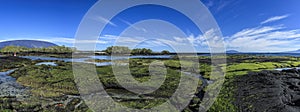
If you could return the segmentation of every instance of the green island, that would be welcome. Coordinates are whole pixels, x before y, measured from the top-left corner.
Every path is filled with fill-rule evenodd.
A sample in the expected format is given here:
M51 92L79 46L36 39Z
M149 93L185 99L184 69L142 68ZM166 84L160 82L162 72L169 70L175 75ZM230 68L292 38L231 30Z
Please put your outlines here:
M219 65L211 65L211 60L210 56L199 56L197 57L183 56L180 59L175 55L170 58L129 58L129 66L131 74L138 82L145 82L149 80L151 76L149 70L149 66L156 61L163 62L163 65L166 69L166 78L162 85L154 92L147 94L137 94L127 90L119 84L113 73L112 65L102 66L98 66L88 63L81 63L84 65L96 67L96 71L99 79L103 85L106 91L114 101L124 106L137 109L148 109L162 104L167 101L174 93L179 85L180 79L186 75L180 71L187 72L198 75L209 81L214 81L220 77L212 77L211 73L213 69L221 69L226 75L221 90L212 106L207 110L210 112L224 112L251 111L256 111L261 109L256 103L251 100L258 99L269 98L269 102L273 100L271 96L264 96L270 93L255 91L252 89L265 89L263 85L275 85L279 83L287 83L288 88L297 91L296 87L292 88L292 84L288 84L287 80L283 80L282 77L286 78L292 74L296 74L300 72L296 70L275 71L276 68L292 68L300 66L300 58L288 56L271 56L239 54L225 56L227 63ZM15 56L2 56L0 59L0 72L16 69L8 75L16 79L16 82L26 88L24 91L25 96L4 96L0 98L0 111L8 112L19 111L39 111L50 112L54 111L65 112L71 111L80 112L84 111L89 112L91 111L81 98L75 82L72 67L72 62L67 62L59 60L32 60ZM203 94L214 86L208 86L201 88L204 84L203 80L199 80L196 92L192 94L192 99L187 106L181 111L188 112L199 111L199 105L203 99ZM111 62L108 60L94 59L88 59L87 62ZM50 65L36 65L41 62L55 62L56 66ZM265 77L274 77L265 82L258 79ZM144 52L136 54L143 54L149 50L137 49L136 52ZM22 52L18 50L8 50L3 54L7 53ZM291 106L297 107L300 102L292 101ZM108 108L102 111L115 111L119 108ZM195 63L199 64L198 68L194 69ZM163 51L164 54L169 54L169 51ZM262 85L253 86L257 83ZM199 62L193 61L195 58ZM145 55L150 55L148 52ZM183 99L176 99L179 101ZM267 104L268 102L262 102Z

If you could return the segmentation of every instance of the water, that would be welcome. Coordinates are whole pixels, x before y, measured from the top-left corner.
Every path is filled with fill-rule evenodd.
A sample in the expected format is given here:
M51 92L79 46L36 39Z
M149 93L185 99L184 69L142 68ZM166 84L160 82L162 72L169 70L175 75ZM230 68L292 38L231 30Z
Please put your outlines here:
M40 62L42 63L38 63L34 65L39 65L37 66L42 65L55 66L56 66L58 65L54 62Z
M90 62L85 61L91 59L108 60L125 60L130 58L149 59L169 59L176 55L138 55L136 56L91 56L84 58L73 58L75 59L69 58L56 58L52 57L34 56L22 56L20 57L25 58L33 60L40 60L57 61L72 62L87 63L91 63L96 65L97 66L107 66L113 64L110 62L100 62L102 63L94 62L96 63ZM226 55L247 55L264 56L287 56L300 57L300 54L296 53L230 53ZM210 54L208 53L206 54L197 54L200 56L210 56Z
M58 58L50 57L36 56L22 56L20 57L25 58L33 60L42 60L55 61L59 61L70 62L74 61L75 62L86 62L84 61L91 58L73 58L75 59L69 58Z
M33 60L38 60L53 61L57 61L72 62L87 63L91 63L96 65L97 66L107 66L112 65L112 62L88 62L87 60L91 59L108 60L125 60L131 58L140 58L145 59L149 58L153 59L167 59L172 58L172 55L153 55L145 56L139 55L141 56L90 56L86 58L73 58L75 59L69 58L56 58L52 57L34 56L22 56L20 57L25 58ZM36 64L38 65L42 65L42 64L46 65L57 66L54 62L44 62Z
M271 56L289 56L296 57L300 57L300 53L269 53L265 54L256 54L258 55Z
M33 60L38 60L53 61L57 61L72 62L84 63L88 63L95 64L97 66L108 66L112 64L111 62L100 62L102 63L94 62L89 62L85 60L94 59L92 58L74 58L76 59L68 58L58 58L48 57L32 56L22 56L22 58L25 58ZM38 65L45 65L56 66L58 65L54 62L42 62L40 63L35 64ZM100 58L104 58L106 57L102 57Z
M172 55L138 55L136 56L91 56L89 57L93 59L108 60L125 60L130 58L134 58L147 59L151 59L149 58L154 59L168 59L172 58Z
M226 55L247 55L262 56L289 56L296 57L300 57L300 53L229 53Z
M25 92L26 88L20 85L16 82L16 79L8 75L14 72L16 70L14 69L12 70L11 70L4 72L0 72L0 96L18 96L25 95Z
M86 63L95 64L97 66L107 66L112 65L112 62L100 62L102 63L94 62L84 62Z
M207 85L213 83L213 81L210 81L206 79L200 74L196 74L194 73L181 71L181 73L185 74L186 75L193 76L191 77L199 78L202 82L203 83L201 88L205 88L207 86L209 86Z
M4 72L0 72L0 76L1 82L3 79L8 80L12 80L15 79L9 76L6 75L13 73L15 70L14 68L13 70L11 70Z
M288 70L295 69L300 70L300 67L295 67L293 68L280 68L274 69L278 71Z
M123 60L131 58L140 58L145 59L149 58L164 59L168 59L172 58L172 55L152 55L146 56L140 55L138 56L90 56L86 58L73 58L75 59L69 58L57 58L51 57L35 56L22 56L20 57L25 58L33 60L53 60L51 61L55 60L68 62L72 62L72 60L76 62L82 62L88 59L92 59L107 60Z

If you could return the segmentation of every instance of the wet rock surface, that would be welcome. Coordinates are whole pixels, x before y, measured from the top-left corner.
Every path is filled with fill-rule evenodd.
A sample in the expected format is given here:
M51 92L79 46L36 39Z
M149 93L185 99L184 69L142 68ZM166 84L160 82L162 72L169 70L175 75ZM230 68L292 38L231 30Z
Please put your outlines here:
M283 112L300 112L300 70L292 69L291 70L275 71L263 71L254 73L250 73L246 75L237 77L234 83L236 86L235 104L240 111L263 111L272 112L276 111Z
M26 95L26 88L23 86L22 86L16 82L16 79L8 75L14 72L16 70L14 69L12 70L11 70L4 72L0 72L0 95L3 96L21 96Z

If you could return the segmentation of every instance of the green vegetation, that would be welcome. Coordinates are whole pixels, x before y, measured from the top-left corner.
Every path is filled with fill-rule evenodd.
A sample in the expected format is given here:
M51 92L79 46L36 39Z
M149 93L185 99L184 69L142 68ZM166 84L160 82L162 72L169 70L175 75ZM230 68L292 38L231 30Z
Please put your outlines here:
M17 53L23 51L27 51L27 48L26 47L12 46L7 46L3 48L0 50L0 51L6 53L13 53L14 55L15 57Z
M146 108L150 108L158 105L163 103L169 98L173 95L178 86L180 80L181 74L178 70L169 68L167 68L166 80L160 88L154 92L149 94L140 95L134 95L137 96L141 98L145 97L149 97L153 99L128 100L124 100L126 99L120 101L121 104L128 106L132 108L139 108L137 109ZM111 67L98 67L97 70L98 73L101 81L105 87L106 91L107 91L111 94L120 94L120 93L129 95L133 95L134 94L126 90L125 90L120 86L115 78ZM143 82L148 81L150 77L148 68L150 64L151 63L158 60L148 59L131 59L130 62L130 68L132 76L138 81ZM199 82L199 87L201 84L201 82Z
M75 95L73 94L78 94L78 92L75 85L72 71L71 66L71 64L67 63L60 63L59 66L50 66L42 65L40 66L32 65L21 68L14 73L13 72L12 76L17 78L17 82L18 82L25 86L33 88L31 90L31 91L33 95L43 97L60 97L65 94L70 94Z
M18 68L25 66L30 65L34 62L30 61L32 60L20 58L14 57L0 57L0 72L2 72L13 69Z
M110 46L112 47L107 47L106 50L103 51L106 52L108 54L114 54L112 53L117 54L130 54L130 49L128 47L122 46Z
M239 94L236 89L236 85L233 82L238 76L245 75L249 72L256 72L264 70L272 70L276 68L295 67L300 65L299 60L294 58L288 57L275 57L255 56L239 55L236 55L228 57L228 64L226 68L226 74L225 81L223 84L219 94L217 98L212 106L209 110L211 112L235 112L239 111L235 105L234 103L236 99L234 97L235 94Z
M49 66L43 65L39 66L33 65L28 65L20 68L11 75L16 78L18 83L31 88L30 91L33 96L38 99L60 99L65 97L65 95L73 95L78 96L79 94L75 85L73 76L71 63L60 62L56 62L59 66ZM154 92L149 94L141 95L135 94L122 88L116 80L110 66L105 66L103 67L97 67L97 71L100 79L104 86L106 90L112 97L116 101L123 105L128 106L134 108L150 108L161 104L168 100L174 93L178 86L181 75L181 73L176 69L167 68L166 80L160 88ZM150 76L148 68L151 63L160 60L146 59L130 59L130 69L132 74L137 81L144 82L149 80ZM201 101L195 97L193 103L194 106L189 106L195 108L195 104ZM44 105L46 101L37 101ZM131 99L131 97L137 97L141 99ZM199 82L199 86L201 86L201 82ZM198 92L194 94L199 94ZM123 97L118 97L120 95Z
M166 54L170 54L170 52L168 50L165 50L161 51L161 54L168 55Z
M169 67L170 68L181 70L189 72L196 73L198 74L199 73L204 77L209 79L210 77L211 71L213 67L210 65L206 63L199 63L198 69L193 68L197 65L197 62L196 62L192 60L180 60L182 61L176 60L167 60L165 61L164 62L165 66Z
M36 104L36 105L32 103L30 104L22 104L22 102L18 101L16 97L0 97L0 111L3 112L14 112L14 110L17 111L41 111L41 105Z
M130 55L128 54L135 55L145 55L160 54L165 55L170 54L170 52L166 50L164 50L160 53L156 53L151 50L152 49L143 48L139 48L131 49L125 46L112 46L108 47L104 50L102 50L108 54L123 54L127 55L125 54Z
M292 67L296 67L300 65L300 61L298 58L290 57L269 57L257 56L236 55L227 57L227 65L211 65L209 57L201 56L197 57L189 56L180 57L181 60L177 57L170 59L129 59L129 65L130 71L133 77L139 82L145 82L149 80L151 76L149 72L149 66L155 62L163 62L164 64L158 66L166 67L166 79L160 87L159 89L152 93L140 95L129 91L122 87L118 82L113 73L112 66L104 66L96 68L98 76L106 91L113 99L115 101L125 106L140 109L146 109L154 107L167 101L174 93L178 87L181 78L186 76L179 71L181 70L196 74L200 74L207 79L214 80L218 78L210 75L213 70L220 69L226 72L225 81L217 98L212 106L209 110L211 112L234 112L239 111L235 104L235 100L234 96L238 94L236 86L233 82L240 76L247 74L249 72L255 72L265 70L271 70L277 68ZM35 111L43 111L47 110L52 111L90 111L86 105L78 98L79 94L74 79L71 63L56 61L58 66L52 66L42 65L40 66L34 65L38 61L32 61L15 57L1 57L0 60L1 65L1 70L4 71L15 68L20 68L10 75L16 78L18 83L27 87L30 87L31 96L28 101L18 101L13 98L0 98L0 111L9 111L13 110L18 111L26 110ZM184 111L187 112L197 111L201 102L200 94L214 87L209 86L202 90L198 88L202 86L203 82L199 81L196 93L190 93L194 95L192 100ZM139 53L146 53L141 49L132 49ZM119 53L124 50L130 50L129 48L115 47L118 49L123 49ZM69 95L75 97L68 100L69 102L65 103L62 101L67 101ZM96 62L109 62L106 60L96 60ZM112 111L115 109L107 109L107 111ZM115 48L110 47L108 51ZM128 73L122 71L124 75ZM11 63L6 66L5 63ZM56 103L50 103L56 100ZM80 105L75 107L78 103ZM199 62L195 61L196 58ZM64 105L61 108L60 105ZM198 67L195 65L199 64ZM176 99L180 101L181 99Z
M0 51L0 52L5 54L9 54L13 53L14 57L15 55L16 57L17 53L33 53L31 52L38 53L71 53L77 50L74 48L67 47L63 46L56 46L45 48L30 48L15 46L7 46L3 48Z
M15 56L18 54L28 55L35 54L43 55L53 57L73 57L71 56L65 56L62 54L70 54L78 50L75 49L77 48L72 48L64 46L56 46L45 48L30 48L15 46L7 46L3 48L0 51L1 54L7 54ZM132 55L160 55L165 55L170 54L170 52L166 50L164 50L160 52L154 52L150 49L144 48L140 48L130 49L129 47L123 46L111 46L102 51L109 55L113 54ZM59 56L62 55L64 56ZM58 54L60 55L57 55Z
M149 55L153 53L154 52L150 49L142 48L135 48L137 49L132 49L131 54L136 55Z

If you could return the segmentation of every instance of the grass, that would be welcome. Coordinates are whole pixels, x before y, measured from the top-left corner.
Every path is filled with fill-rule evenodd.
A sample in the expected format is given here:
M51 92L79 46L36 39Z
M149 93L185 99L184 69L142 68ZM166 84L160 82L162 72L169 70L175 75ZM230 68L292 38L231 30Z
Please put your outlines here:
M240 71L249 71L254 70L263 69L266 67L260 64L254 63L240 63L238 64L234 64L227 67L227 71L229 72Z
M219 111L226 112L233 112L238 111L234 104L235 86L231 83L237 76L244 75L251 71L271 70L275 68L296 67L300 65L299 58L275 57L233 56L229 56L229 61L227 67L226 64L210 66L210 64L205 62L209 62L211 58L202 56L198 58L200 62L192 61L196 57L183 57L183 60L179 61L178 59L161 60L157 59L130 59L129 64L131 75L139 82L147 82L151 77L149 70L149 66L155 62L164 62L164 65L156 65L156 67L165 67L166 71L166 79L160 87L159 89L152 93L143 95L138 95L123 88L116 79L111 66L99 67L96 68L98 76L108 94L112 95L121 95L126 96L122 98L113 97L113 99L124 106L140 109L145 109L157 106L168 100L174 93L178 87L181 76L180 70L199 74L199 73L208 79L217 79L220 77L213 77L209 74L214 70L222 68L226 74L225 81L217 98L213 105L208 111L213 112ZM37 66L33 64L37 62L33 62L26 60L13 63L9 66L2 66L1 70L4 70L18 67L19 69L10 75L16 78L18 83L31 88L32 95L37 98L35 101L39 102L38 98L49 98L51 99L63 97L65 95L79 95L79 93L74 82L74 78L71 63L57 62L58 66L49 66L45 65ZM38 108L38 104L30 104L22 102L16 103L11 103L16 101L12 101L8 103L8 99L0 99L0 101L5 101L0 106L0 111L10 111L5 108ZM201 99L197 97L193 97L193 99L185 110L187 112L196 111L199 106ZM136 96L142 98L140 99L135 99L125 98L127 96ZM80 108L85 111L90 111L85 105ZM198 88L202 85L201 81L198 82ZM153 99L142 99L148 97L155 98ZM109 109L106 111L112 111L118 109ZM199 68L195 68L197 64L199 64ZM9 61L13 61L12 57ZM199 94L199 90L198 92L193 94ZM206 89L213 89L208 87ZM102 60L98 61L102 63ZM125 71L124 74L128 74Z
M167 60L165 61L164 62L165 66L173 69L181 70L190 72L195 73L199 73L205 77L208 78L213 67L212 66L205 63L199 63L191 61L186 61L182 60L184 61L174 60ZM197 64L198 66L198 68L194 69L194 66L195 68Z
M299 67L300 65L300 61L285 61L283 62L287 64L291 66L289 67Z
M44 65L38 66L32 65L21 69L12 74L12 76L17 78L17 82L25 86L32 88L31 90L32 94L36 96L47 97L59 97L63 95L64 94L78 94L74 81L73 74L71 66L72 65L67 63L63 66L48 66Z
M58 66L51 66L43 65L39 66L33 65L29 65L22 67L12 74L13 77L17 78L17 82L23 85L31 88L30 91L33 96L39 98L59 98L65 95L80 95L75 85L74 80L71 63L58 62ZM142 98L145 97L152 97L157 100L151 99L129 100L124 99L120 100L114 99L123 105L128 106L132 108L150 108L161 104L171 97L177 88L181 77L181 73L176 69L166 68L166 79L158 90L152 93L143 95L134 94L122 88L114 77L111 66L107 66L103 67L97 67L97 71L99 78L103 84L108 93L112 95L115 94L130 95L134 95ZM148 81L151 76L148 69L152 62L161 60L145 59L131 59L130 62L130 70L133 76L136 80L140 82L144 82ZM198 86L202 85L200 81ZM188 64L190 62L185 62Z
M12 69L19 68L25 66L30 65L33 63L30 60L26 59L24 59L16 57L0 57L0 72L4 72Z
M180 73L174 70L168 69L167 70L166 79L162 86L157 90L153 93L144 95L144 96L148 96L158 98L161 100L137 100L139 101L124 100L120 102L121 104L134 108L140 108L138 109L145 108L149 108L157 105L162 103L168 98L172 96L178 85L177 85L180 78ZM98 73L101 81L107 90L112 94L121 94L117 91L123 90L122 94L128 94L128 91L122 88L114 77L112 73L112 68L110 67L98 67L97 70ZM150 76L149 74L148 67L149 63L153 62L154 60L139 60L135 59L130 61L136 64L130 65L132 74L137 81L144 82L148 81ZM142 64L138 64L142 61L144 63ZM139 96L136 93L135 96ZM164 99L160 99L162 98L164 98Z
M143 99L137 100L124 100L124 99L120 101L120 104L133 108L141 109L146 108L150 108L159 105L163 103L172 96L177 88L180 81L181 75L181 73L176 69L167 68L166 80L165 81L160 87L159 89L154 92L149 94L145 94L141 96L136 94L137 96L142 97L153 97L158 100L149 99L147 100L141 100ZM101 81L105 87L106 91L111 94L121 94L118 92L122 91L122 94L132 94L134 93L130 93L119 85L119 84L112 73L112 68L110 67L98 67L97 70L99 76ZM159 60L147 59L134 59L130 60L130 67L132 75L137 81L144 82L148 81L150 76L149 73L149 69L148 71L149 65L153 62L157 61ZM170 63L176 62L177 61L170 61L168 62ZM201 85L201 81L197 84ZM197 100L197 97L193 99ZM165 65L167 65L166 62Z

